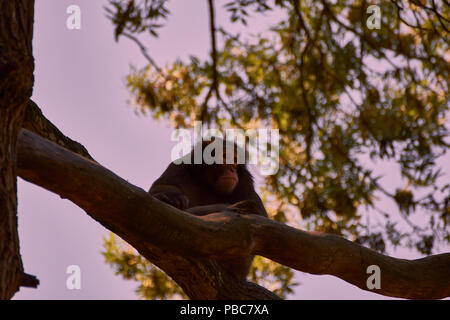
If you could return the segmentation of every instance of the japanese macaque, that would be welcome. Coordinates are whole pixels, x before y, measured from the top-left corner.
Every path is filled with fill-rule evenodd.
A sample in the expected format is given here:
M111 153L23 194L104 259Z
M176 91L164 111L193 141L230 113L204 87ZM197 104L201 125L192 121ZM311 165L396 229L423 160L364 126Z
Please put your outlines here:
M236 150L224 150L222 158L224 163L202 164L194 164L194 149L187 157L191 158L190 164L184 163L177 164L171 163L161 176L151 186L149 193L158 199L180 209L199 216L226 210L230 210L242 214L251 213L267 217L267 213L260 198L254 188L253 178L245 164L238 163ZM250 269L254 256L235 260L219 261L220 265L229 273L240 279L245 279ZM227 152L233 152L234 160L228 163L226 157ZM203 152L210 142L204 142L201 146Z

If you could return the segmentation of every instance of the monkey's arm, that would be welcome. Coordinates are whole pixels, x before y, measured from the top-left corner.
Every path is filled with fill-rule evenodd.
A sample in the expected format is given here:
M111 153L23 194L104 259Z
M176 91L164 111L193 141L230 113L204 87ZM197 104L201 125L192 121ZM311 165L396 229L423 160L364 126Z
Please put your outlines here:
M232 211L236 213L243 214L255 214L265 216L267 217L267 213L262 205L262 202L260 203L254 199L252 200L245 200L232 204L233 205L227 204L216 204L200 206L197 206L184 210L192 214L200 216L206 215L212 213L219 212L227 210Z
M242 215L254 214L264 216L264 217L268 217L267 213L263 205L262 206L262 201L255 201L259 199L259 198L255 199L247 200L240 201L229 206L226 209Z
M211 204L213 205L196 206L188 209L184 211L186 211L190 213L195 215L200 216L206 215L212 213L219 212L223 211L229 207L229 204Z
M179 188L173 185L165 184L155 184L150 188L149 193L156 198L164 202L169 204L182 210L186 209L189 205L189 199L183 194Z

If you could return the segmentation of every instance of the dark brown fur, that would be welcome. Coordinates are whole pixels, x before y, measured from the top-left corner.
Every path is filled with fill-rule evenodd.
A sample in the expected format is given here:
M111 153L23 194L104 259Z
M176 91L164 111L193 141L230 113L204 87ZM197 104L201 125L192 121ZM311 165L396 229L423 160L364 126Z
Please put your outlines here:
M260 198L255 191L252 176L244 164L239 164L237 170L239 181L232 193L227 195L219 191L215 184L223 169L223 165L217 164L178 164L171 163L161 176L154 182L149 191L150 194L163 201L181 209L197 215L203 215L215 212L222 211L231 205L243 201L250 201L253 203L252 208L252 213L267 217L267 213ZM221 265L225 270L239 278L245 279L249 271L253 259L253 255L247 258L235 260L219 261ZM241 214L246 211L238 211L231 209Z

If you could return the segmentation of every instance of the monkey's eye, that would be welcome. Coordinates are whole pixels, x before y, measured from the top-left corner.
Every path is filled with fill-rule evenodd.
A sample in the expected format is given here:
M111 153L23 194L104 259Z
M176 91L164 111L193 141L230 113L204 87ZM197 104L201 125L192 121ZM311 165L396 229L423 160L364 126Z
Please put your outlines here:
M228 161L227 160L227 155L225 152L223 155L223 163L226 164L238 164L238 158L236 153L234 153L233 159L231 163Z

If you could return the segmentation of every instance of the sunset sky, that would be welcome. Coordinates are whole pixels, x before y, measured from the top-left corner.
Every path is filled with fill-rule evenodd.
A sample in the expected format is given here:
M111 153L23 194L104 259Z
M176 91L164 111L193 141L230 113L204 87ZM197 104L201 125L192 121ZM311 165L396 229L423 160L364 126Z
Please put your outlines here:
M97 161L121 177L146 190L170 162L171 148L176 144L170 141L171 129L168 122L137 115L127 102L130 96L125 87L125 79L131 66L144 67L146 61L135 44L124 38L116 43L113 36L113 26L105 16L106 0L37 0L36 4L34 33L35 81L33 99L40 107L46 117L68 136L84 145ZM113 269L105 264L101 254L103 241L102 237L108 235L108 231L73 203L39 187L19 179L18 189L20 246L25 271L38 277L41 281L38 289L22 288L13 299L136 299L135 289L138 284L114 275ZM210 48L206 0L171 1L168 25L161 30L159 39L155 40L147 37L145 42L152 57L162 66L178 57L183 59L193 54L205 59ZM315 276L298 272L296 280L301 283L288 299L391 299L370 292L364 291L337 278L329 276ZM66 29L67 7L73 4L80 6L82 19L81 30L70 30ZM66 270L69 265L81 266L81 290L67 290L66 285ZM382 181L394 189L399 176L394 165L383 164L383 171L387 177ZM275 18L269 16L249 23L251 32L264 31ZM418 253L405 250L390 250L389 255L402 258L421 258ZM228 24L221 6L217 5L219 24ZM387 211L395 208L393 203L385 203L382 207ZM229 30L238 30L237 25ZM448 252L450 248L440 248Z

